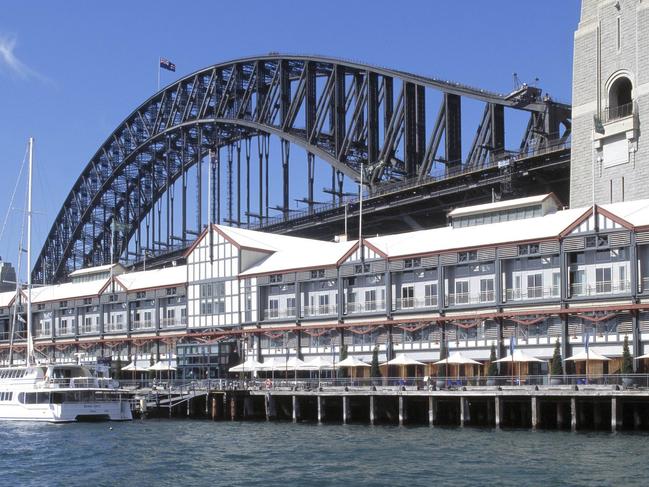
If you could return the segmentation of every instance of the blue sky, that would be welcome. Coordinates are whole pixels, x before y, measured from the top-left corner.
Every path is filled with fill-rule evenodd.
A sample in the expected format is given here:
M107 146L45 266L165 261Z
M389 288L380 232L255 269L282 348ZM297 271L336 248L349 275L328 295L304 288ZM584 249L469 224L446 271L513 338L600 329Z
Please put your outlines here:
M572 38L579 16L579 0L555 0L349 1L334 0L311 2L293 0L234 2L200 1L139 1L112 0L108 2L3 0L0 21L0 217L3 221L29 135L36 137L37 173L35 187L35 248L37 252L71 186L95 151L127 114L155 92L157 58L164 55L177 65L177 73L162 73L163 85L195 70L225 60L274 51L292 53L315 53L358 60L504 92L511 90L513 71L526 82L540 77L540 85L555 98L569 102L571 86ZM0 256L15 261L21 214L14 210L0 245Z

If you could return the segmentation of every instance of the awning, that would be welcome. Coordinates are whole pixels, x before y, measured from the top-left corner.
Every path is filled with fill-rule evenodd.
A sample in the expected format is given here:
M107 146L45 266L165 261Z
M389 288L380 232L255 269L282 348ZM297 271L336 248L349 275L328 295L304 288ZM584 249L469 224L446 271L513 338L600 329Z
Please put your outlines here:
M303 365L298 368L304 370L313 370L330 369L334 369L333 363L328 359L321 357L317 357L307 362Z
M149 365L148 361L135 361L130 363L121 369L122 371L141 372L145 372L149 371Z

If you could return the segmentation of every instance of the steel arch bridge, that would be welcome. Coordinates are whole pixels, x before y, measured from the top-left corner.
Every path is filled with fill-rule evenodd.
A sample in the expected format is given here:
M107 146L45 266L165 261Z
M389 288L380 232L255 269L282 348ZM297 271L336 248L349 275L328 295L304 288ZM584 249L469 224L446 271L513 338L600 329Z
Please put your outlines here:
M82 267L124 260L186 245L208 221L262 228L272 210L289 219L291 194L296 192L296 177L291 176L290 147L296 146L307 155L298 187L309 210L316 212L315 175L316 158L331 168L331 187L323 190L336 202L343 203L345 181L359 181L364 162L364 179L370 190L395 181L422 180L432 174L452 174L459 169L480 168L505 154L505 109L528 113L528 123L515 150L523 151L565 141L570 135L570 107L544 96L539 88L523 85L507 96L464 85L357 62L314 56L290 56L271 53L210 66L187 76L161 90L135 109L106 139L79 176L56 217L32 273L38 283L64 280L69 272ZM463 158L462 99L469 99L484 105L467 152ZM281 200L277 207L269 206L273 186ZM271 135L281 155L271 160ZM205 192L210 196L206 212L202 211ZM202 177L205 159L207 163L207 178ZM260 163L251 170L251 157ZM195 174L195 184L189 176L190 168ZM176 187L180 185L180 198L176 197Z

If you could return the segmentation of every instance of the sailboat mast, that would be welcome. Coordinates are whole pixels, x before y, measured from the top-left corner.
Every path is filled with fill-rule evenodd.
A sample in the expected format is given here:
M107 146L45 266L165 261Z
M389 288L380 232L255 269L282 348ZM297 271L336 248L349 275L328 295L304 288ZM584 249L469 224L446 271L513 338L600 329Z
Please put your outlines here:
M32 216L32 180L33 158L33 144L34 140L32 136L29 139L29 160L28 183L28 197L27 220L27 306L26 308L27 344L26 365L30 367L33 354L32 329L32 312L31 308L32 302L32 277L31 272L32 266L31 262Z

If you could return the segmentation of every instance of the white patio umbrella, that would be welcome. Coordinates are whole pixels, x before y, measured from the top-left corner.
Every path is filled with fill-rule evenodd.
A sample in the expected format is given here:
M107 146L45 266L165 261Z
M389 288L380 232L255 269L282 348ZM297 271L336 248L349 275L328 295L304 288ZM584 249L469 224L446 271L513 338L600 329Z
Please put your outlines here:
M396 355L396 357L391 360L384 363L381 365L396 365L401 367L401 372L402 378L404 375L404 366L415 365L424 366L425 364L419 361L413 359L402 353Z
M446 358L436 362L434 362L434 365L457 365L457 377L459 378L460 365L464 365L468 364L475 365L481 365L481 363L463 355L461 352L453 352Z
M274 380L274 372L277 370L281 370L286 368L286 358L272 357L267 359L262 363L260 365L256 370L261 371L272 371L272 380Z
M525 353L521 350L515 349L513 355L511 354L503 358L493 361L496 363L512 363L512 383L513 385L514 367L514 363L519 363L518 378L520 383L520 363L541 362L545 362L542 360L532 356Z
M164 362L162 361L158 361L158 362L148 368L147 370L152 371L175 371L177 370L175 361L168 361Z
M134 361L122 368L122 371L142 372L146 372L150 369L148 365L142 365L136 361Z
M299 368L302 370L318 370L318 380L320 383L321 377L321 369L334 369L333 363L329 360L320 356L319 356L306 363Z
M592 361L607 361L611 360L611 359L598 353L591 349L590 348L587 352L584 348L584 350L572 356L565 359L566 361L581 362L581 361L586 362L586 376L588 380L589 374L589 363Z
M635 356L635 360L644 359L649 359L649 353L636 357Z
M297 357L298 356L291 356L285 363L285 368L287 375L288 373L289 368L290 369L294 370L294 380L297 381L297 372L301 367L305 365L305 362Z
M253 358L249 358L244 362L242 363L230 368L229 372L233 373L246 372L252 372L257 370L262 364Z
M371 365L353 356L349 356L335 365L338 368L348 367L354 370L359 367L371 367Z

